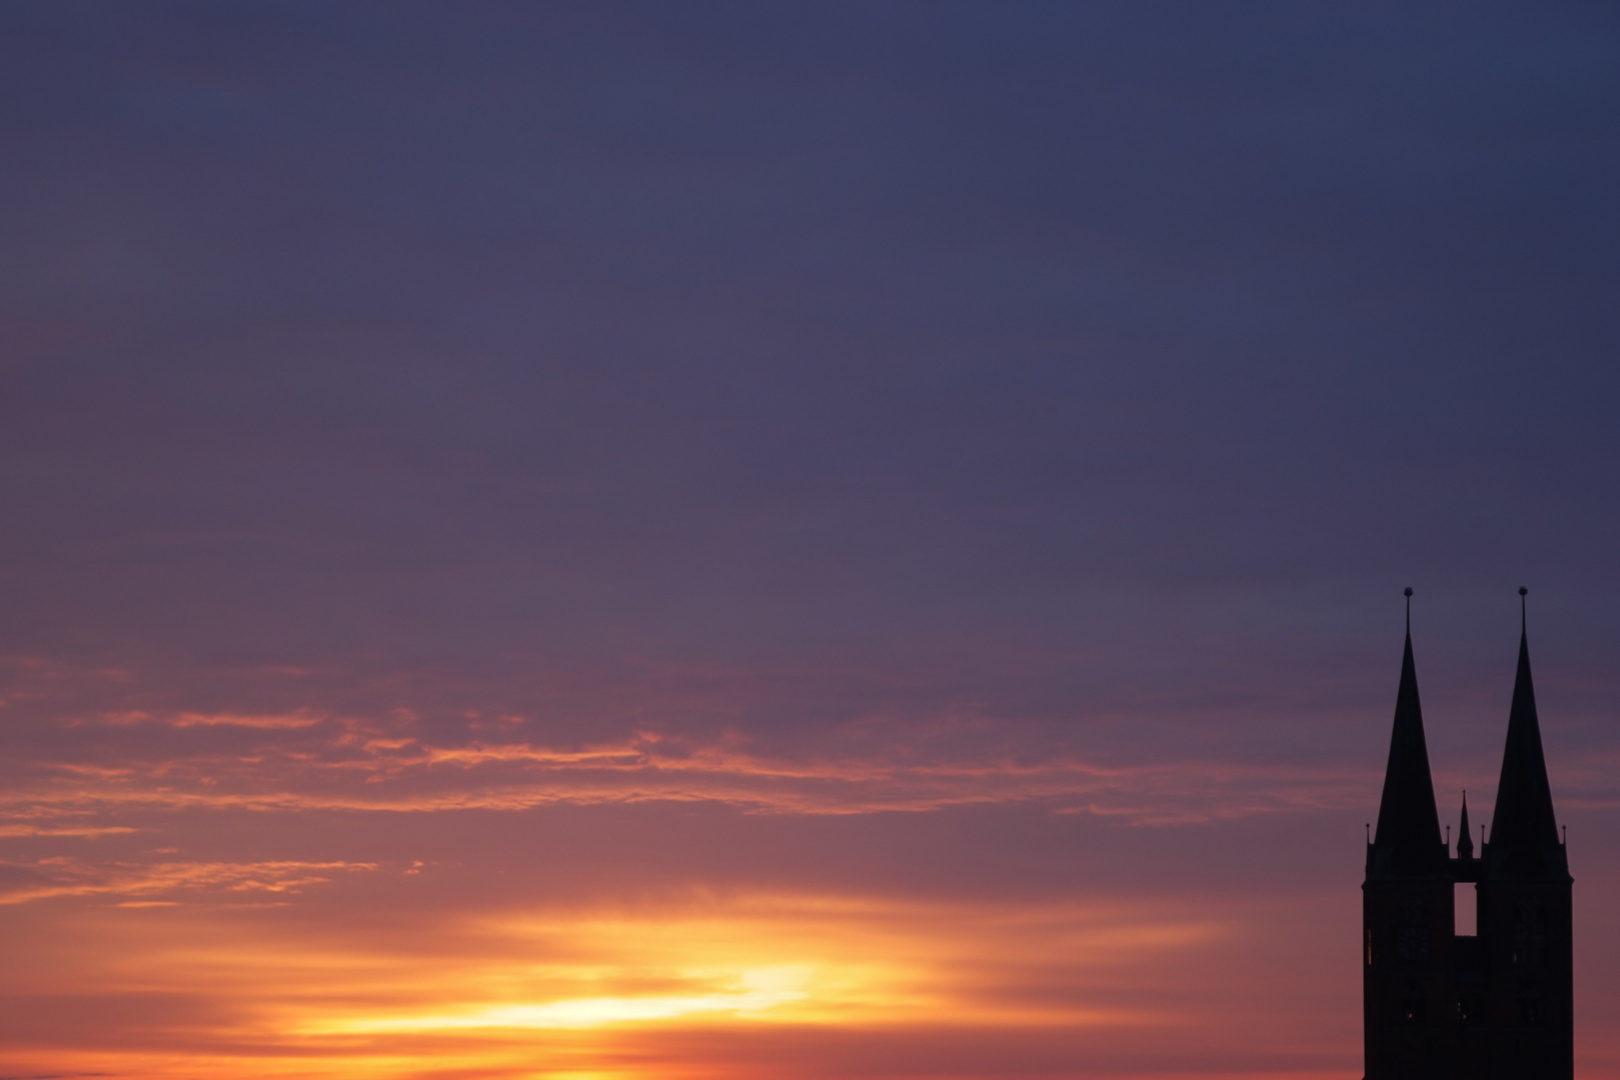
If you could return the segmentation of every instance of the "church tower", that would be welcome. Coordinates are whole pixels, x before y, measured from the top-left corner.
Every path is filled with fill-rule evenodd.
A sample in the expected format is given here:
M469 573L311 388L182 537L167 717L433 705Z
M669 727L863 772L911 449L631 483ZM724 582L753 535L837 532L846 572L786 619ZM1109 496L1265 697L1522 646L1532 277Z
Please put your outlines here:
M1366 1080L1573 1080L1571 884L1564 846L1557 831L1540 736L1522 610L1520 651L1491 835L1476 859L1465 795L1455 858L1441 835L1423 729L1410 630L1409 588L1407 630L1388 761L1376 832L1368 843L1363 903L1364 1028ZM1454 899L1457 883L1475 884L1476 934L1456 935Z

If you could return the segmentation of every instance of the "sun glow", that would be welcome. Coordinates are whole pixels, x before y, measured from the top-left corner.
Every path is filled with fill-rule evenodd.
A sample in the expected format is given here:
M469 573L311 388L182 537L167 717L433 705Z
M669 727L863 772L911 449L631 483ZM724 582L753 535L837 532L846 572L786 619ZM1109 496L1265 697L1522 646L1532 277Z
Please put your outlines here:
M712 1040L785 1066L802 1040L881 1038L937 1040L949 1032L1020 1029L1022 1040L1173 1025L1177 1018L1140 996L1134 1003L1086 990L1087 983L1126 986L1145 961L1204 948L1221 935L1220 927L1120 909L933 903L796 895L712 896L688 894L622 907L596 906L452 917L411 929L356 918L312 936L287 908L182 903L160 907L83 907L56 940L83 942L80 973L110 999L144 1002L138 1028L101 1034L108 1043L133 1040L116 1052L58 1047L45 1060L14 1056L2 1064L14 1071L72 1068L167 1080L210 1072L257 1080L426 1076L448 1068L552 1080L567 1076L633 1080L758 1075L747 1063L691 1072L680 1064L692 1040ZM12 973L50 995L59 967ZM1080 992L1007 994L1004 986L1071 984ZM84 897L62 897L10 909L47 916L52 904L87 903ZM364 876L333 881L364 888Z
M858 1015L868 1024L927 1014L945 1004L939 992L923 992L932 964L925 948L910 956L896 953L909 939L884 929L894 910L810 899L755 898L718 904L702 901L703 911L584 912L476 921L458 931L477 958L440 973L432 988L379 1008L326 1010L290 1025L306 1036L439 1032L476 1034L480 1029L579 1029L692 1021L710 1025L738 1023L826 1023Z
M471 1013L362 1020L308 1029L313 1033L411 1031L505 1027L528 1028L589 1027L620 1023L668 1020L701 1012L741 1016L763 1012L806 997L802 968L744 970L737 978L743 987L735 992L690 996L612 997L565 1000L539 1004L518 1004L487 1007Z

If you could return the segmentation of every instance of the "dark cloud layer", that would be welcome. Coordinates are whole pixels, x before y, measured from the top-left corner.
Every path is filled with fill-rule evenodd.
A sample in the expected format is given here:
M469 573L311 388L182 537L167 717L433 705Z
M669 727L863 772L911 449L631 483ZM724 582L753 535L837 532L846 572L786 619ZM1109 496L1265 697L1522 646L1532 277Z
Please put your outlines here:
M1532 639L1553 782L1595 910L1612 899L1620 752L1613 725L1620 386L1620 13L1612 4L1036 3L15 2L0 8L0 888L15 912L107 903L279 902L312 927L512 908L548 879L510 854L529 838L573 899L714 890L902 897L907 903L1177 897L1193 882L1235 904L1296 889L1302 911L1265 955L1272 1000L1333 1000L1339 983L1288 966L1354 917L1356 845L1382 763L1399 643L1399 588L1410 583L1437 786L1487 806L1507 710L1519 583L1530 585ZM1210 1050L1208 1068L1338 1069L1353 1049L1353 1017L1265 1060ZM938 1072L920 1037L875 1049L856 1031L816 1067L851 1076L892 1054ZM1198 1054L1178 1044L1157 1057L1097 1043L1096 1074L1186 1070ZM650 1053L754 1059L695 1027ZM170 1004L136 997L105 1002L147 1039ZM1071 1068L1035 1039L1027 1075ZM1620 938L1594 932L1591 955L1616 957ZM416 862L423 890L391 891ZM1588 973L1591 1001L1620 995Z
M7 9L7 423L18 652L45 638L88 648L152 647L282 662L372 646L406 663L460 652L793 651L950 633L1083 643L1102 635L1086 608L1138 605L1125 631L1142 640L1189 594L1282 592L1281 605L1338 603L1358 626L1376 609L1347 594L1410 579L1471 596L1536 579L1591 631L1614 624L1581 595L1611 588L1612 464L1617 86L1614 14L1603 7L1368 9L1140 5L1108 15L1055 6L567 6L21 5ZM1234 620L1259 633L1287 617L1270 610Z

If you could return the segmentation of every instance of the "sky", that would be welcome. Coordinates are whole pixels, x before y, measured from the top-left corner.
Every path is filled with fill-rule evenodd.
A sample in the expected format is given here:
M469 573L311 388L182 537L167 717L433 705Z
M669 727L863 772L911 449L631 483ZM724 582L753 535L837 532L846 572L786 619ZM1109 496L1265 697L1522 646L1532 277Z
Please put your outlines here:
M161 1080L1140 1080L1353 1078L1361 1074L1359 923L1364 827L1375 816L1399 669L1405 585L1442 822L1489 820L1512 683L1523 584L1551 785L1575 875L1577 1077L1620 1080L1620 564L1620 10L1611 3L697 2L2 0L0 18L0 1076Z

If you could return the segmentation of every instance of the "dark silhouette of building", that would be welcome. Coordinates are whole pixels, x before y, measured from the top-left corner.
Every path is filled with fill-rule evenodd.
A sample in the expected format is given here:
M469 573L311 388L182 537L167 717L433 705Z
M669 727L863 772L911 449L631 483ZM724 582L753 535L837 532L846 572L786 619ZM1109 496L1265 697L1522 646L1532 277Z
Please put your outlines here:
M1376 832L1368 845L1363 904L1365 1080L1571 1080L1573 1073L1571 876L1556 825L1538 723L1523 615L1518 663L1496 804L1488 840L1475 855L1464 797L1456 856L1441 834L1426 748L1411 640L1409 599L1407 629L1390 749ZM1477 915L1475 935L1455 934L1455 884L1473 883Z

